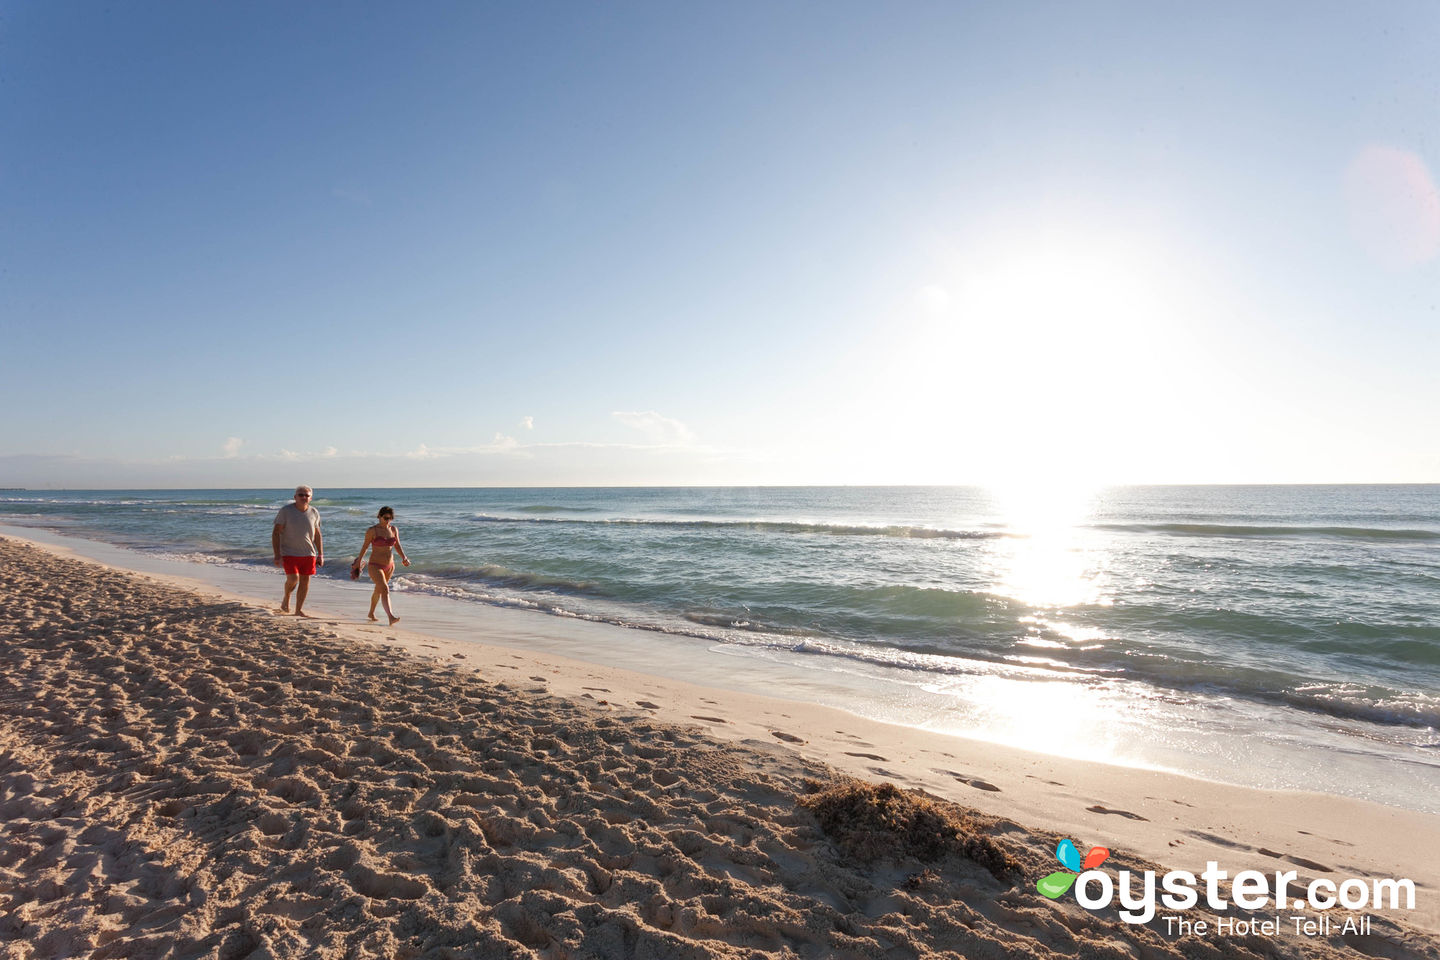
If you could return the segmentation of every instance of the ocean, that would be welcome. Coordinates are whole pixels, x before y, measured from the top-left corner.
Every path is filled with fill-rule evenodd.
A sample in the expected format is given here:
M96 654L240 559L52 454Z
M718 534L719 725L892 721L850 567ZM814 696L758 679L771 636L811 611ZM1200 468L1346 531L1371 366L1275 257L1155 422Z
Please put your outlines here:
M731 657L737 672L770 664L844 679L852 693L838 706L879 719L1071 757L1161 768L1247 785L1336 793L1440 813L1440 485L1127 487L1080 494L1003 495L978 488L717 488L317 489L329 561L321 576L348 581L347 566L380 505L391 505L412 565L396 572L397 603L409 593L615 624L670 652L699 649ZM284 490L0 491L0 524L47 529L201 564L268 568L272 516L291 497Z

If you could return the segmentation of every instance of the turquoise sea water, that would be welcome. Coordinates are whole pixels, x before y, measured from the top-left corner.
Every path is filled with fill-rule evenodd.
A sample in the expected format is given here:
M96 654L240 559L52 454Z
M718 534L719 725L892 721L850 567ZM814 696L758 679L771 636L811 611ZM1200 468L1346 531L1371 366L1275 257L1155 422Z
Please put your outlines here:
M1141 760L1244 783L1329 789L1425 808L1408 793L1440 785L1440 486L1123 487L1067 499L1007 497L972 488L701 488L316 490L331 561L323 575L341 579L379 505L393 505L413 567L397 571L396 588L649 630L657 644L701 643L745 660L767 659L883 680L889 689L914 689L912 702L890 705L902 721L1079 756ZM43 527L206 563L267 566L271 517L289 493L273 490L0 493L0 523ZM1338 761L1373 787L1307 780L1306 766Z

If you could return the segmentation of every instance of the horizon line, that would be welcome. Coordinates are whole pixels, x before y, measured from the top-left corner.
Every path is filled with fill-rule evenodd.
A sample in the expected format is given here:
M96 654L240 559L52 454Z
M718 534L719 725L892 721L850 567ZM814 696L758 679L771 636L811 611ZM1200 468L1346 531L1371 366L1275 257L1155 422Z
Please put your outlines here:
M799 483L671 484L509 484L439 485L405 484L377 486L330 486L339 490L486 490L569 489L920 489L991 489L1011 484L988 482L963 483ZM1107 482L1090 485L1095 489L1166 487L1333 487L1440 486L1440 481L1226 481L1168 482ZM241 491L247 490L294 489L289 484L256 486L94 487L0 487L0 493L29 492L73 493L127 491L179 491L202 490Z

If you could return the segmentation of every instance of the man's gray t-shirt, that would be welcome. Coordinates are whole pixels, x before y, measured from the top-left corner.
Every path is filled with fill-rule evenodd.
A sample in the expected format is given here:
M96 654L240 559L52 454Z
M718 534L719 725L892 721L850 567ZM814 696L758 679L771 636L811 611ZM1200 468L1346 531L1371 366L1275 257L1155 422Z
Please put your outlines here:
M280 543L282 556L300 557L317 556L316 541L320 528L320 517L314 507L302 511L292 503L281 507L275 519L275 525L282 528Z

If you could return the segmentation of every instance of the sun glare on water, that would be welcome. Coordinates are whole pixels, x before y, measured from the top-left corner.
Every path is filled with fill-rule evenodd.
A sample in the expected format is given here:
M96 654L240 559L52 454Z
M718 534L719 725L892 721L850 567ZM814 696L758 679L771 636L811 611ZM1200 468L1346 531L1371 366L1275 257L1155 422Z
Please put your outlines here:
M1112 762L1126 758L1125 728L1116 722L1124 710L1113 698L1079 683L983 674L958 679L932 688L953 697L956 703L965 705L955 716L940 716L926 728L962 735L973 735L1028 750L1037 750L1076 759ZM1057 723L1055 717L1064 717L1064 723Z
M953 698L955 712L938 716L934 728L1070 757L1114 762L1128 756L1124 730L1137 716L1134 705L1120 702L1085 675L1068 670L1065 649L1103 643L1105 637L1073 613L1075 607L1110 603L1105 576L1105 555L1087 527L1100 489L1066 477L1064 470L1044 470L989 487L991 516L1005 535L991 541L989 594L1020 602L1031 611L1019 621L1030 630L1018 633L1005 665L945 679L931 689Z
M1081 604L1105 602L1095 576L1095 557L1085 548L1083 524L1090 512L1096 490L1086 485L1038 478L1017 481L992 489L992 496L1008 535L996 542L994 592L1034 607L1064 608Z

